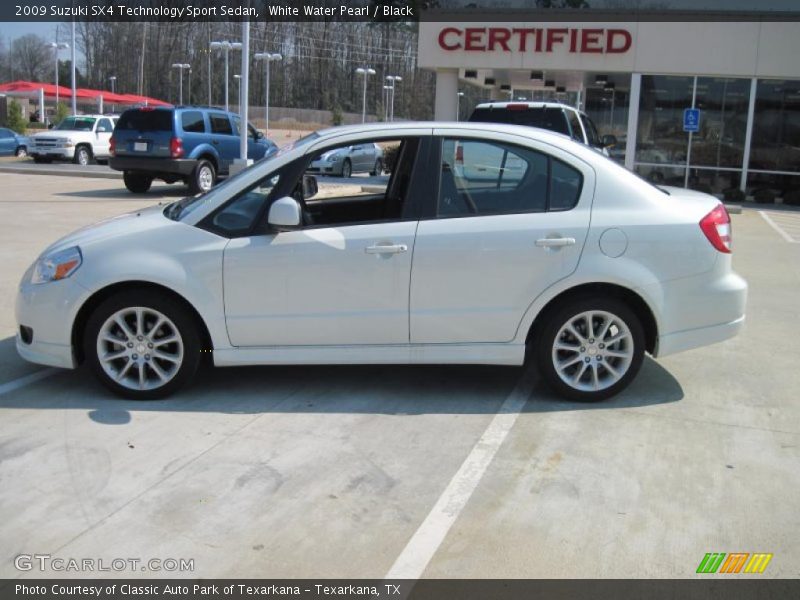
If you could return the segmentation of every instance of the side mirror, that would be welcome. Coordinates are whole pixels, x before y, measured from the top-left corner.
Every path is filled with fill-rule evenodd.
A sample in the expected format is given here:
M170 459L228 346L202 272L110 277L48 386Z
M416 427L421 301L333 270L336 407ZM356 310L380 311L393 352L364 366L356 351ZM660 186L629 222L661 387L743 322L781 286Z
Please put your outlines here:
M269 209L268 218L268 223L274 228L280 231L289 230L300 226L301 222L301 208L298 202L291 197L285 196L274 201Z
M318 185L316 177L312 175L304 174L302 184L303 199L307 199L315 196L318 192Z
M264 135L261 131L256 131L255 135L255 139L258 140L264 139L265 136Z
M601 139L601 147L605 148L614 147L617 143L617 138L613 135L604 135Z

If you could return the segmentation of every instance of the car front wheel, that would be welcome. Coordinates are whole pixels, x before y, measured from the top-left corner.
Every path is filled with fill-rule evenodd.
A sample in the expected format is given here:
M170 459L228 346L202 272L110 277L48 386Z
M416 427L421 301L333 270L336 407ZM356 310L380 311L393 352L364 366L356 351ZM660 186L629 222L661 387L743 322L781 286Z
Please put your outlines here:
M28 156L28 153L26 147L22 146L18 148L17 149L15 153L16 157L23 158Z
M89 164L91 160L91 153L89 149L85 146L80 146L76 148L73 160L75 164L78 164L84 166Z
M182 305L168 295L158 292L142 291L120 293L102 302L89 318L84 339L84 353L94 373L103 384L118 395L135 400L146 400L162 398L176 391L192 377L200 363L200 339L195 322Z
M345 159L342 166L342 177L345 178L350 178L352 173L352 167L350 162L349 159Z
M536 348L539 370L544 380L561 396L578 401L598 401L611 397L626 388L639 371L643 360L645 339L642 325L635 313L622 302L613 298L600 299L585 298L577 299L548 315Z

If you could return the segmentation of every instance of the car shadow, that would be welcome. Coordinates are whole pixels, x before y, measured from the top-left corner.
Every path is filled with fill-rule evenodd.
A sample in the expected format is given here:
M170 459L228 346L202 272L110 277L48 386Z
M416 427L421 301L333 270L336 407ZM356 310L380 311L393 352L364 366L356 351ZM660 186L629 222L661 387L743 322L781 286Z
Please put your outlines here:
M514 390L525 372L523 368L513 367L461 365L368 365L364 366L272 366L220 368L204 367L190 384L171 397L163 400L138 402L121 399L108 392L94 378L87 368L63 372L0 396L0 409L85 410L91 420L108 425L125 424L131 420L131 413L145 411L182 412L215 412L223 414L298 413L352 413L398 415L445 414L494 414ZM685 395L679 383L664 367L647 357L639 375L627 390L613 398L599 403L585 403L565 401L557 397L535 377L533 391L523 409L526 413L641 407L680 401ZM0 356L12 361L9 345L13 346L13 338L0 341ZM25 364L15 353L13 359L20 363L20 372Z
M150 189L147 193L141 194L134 194L129 192L123 187L113 189L91 190L86 190L67 192L58 192L52 195L63 197L70 197L86 199L140 200L160 197L173 198L175 197L180 198L192 195L186 185L158 185Z

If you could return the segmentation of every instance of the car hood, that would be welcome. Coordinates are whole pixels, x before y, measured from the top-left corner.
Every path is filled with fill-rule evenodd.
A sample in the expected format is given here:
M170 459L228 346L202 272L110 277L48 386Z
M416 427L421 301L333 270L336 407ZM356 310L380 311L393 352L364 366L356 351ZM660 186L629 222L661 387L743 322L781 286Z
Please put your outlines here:
M47 138L61 138L66 139L72 136L86 134L91 132L75 130L48 130L48 131L36 133L30 139Z
M104 220L77 230L60 239L48 247L42 255L74 246L87 247L112 238L127 237L162 227L175 226L179 224L164 216L165 205L160 204L134 211Z

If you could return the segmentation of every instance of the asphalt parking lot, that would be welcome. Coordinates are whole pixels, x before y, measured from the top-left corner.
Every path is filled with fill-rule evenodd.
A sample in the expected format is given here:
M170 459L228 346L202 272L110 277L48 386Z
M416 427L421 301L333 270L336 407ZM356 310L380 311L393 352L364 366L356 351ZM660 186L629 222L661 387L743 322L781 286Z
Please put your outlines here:
M725 343L655 361L648 358L637 380L621 396L597 405L560 402L539 386L534 373L512 367L266 367L209 370L173 399L142 403L123 402L107 394L86 371L55 371L22 362L14 348L14 294L21 274L46 245L77 227L146 205L185 196L184 187L155 185L147 196L132 197L117 180L1 173L0 228L4 258L0 270L0 578L42 576L41 571L18 572L13 558L21 553L83 558L194 559L195 577L305 577L642 578L691 578L706 552L766 552L775 555L762 577L800 577L800 468L800 370L797 365L800 331L800 211L748 208L734 218L735 267L751 284L747 324L742 335ZM121 571L110 576L157 576L163 573Z

